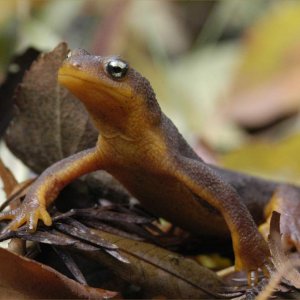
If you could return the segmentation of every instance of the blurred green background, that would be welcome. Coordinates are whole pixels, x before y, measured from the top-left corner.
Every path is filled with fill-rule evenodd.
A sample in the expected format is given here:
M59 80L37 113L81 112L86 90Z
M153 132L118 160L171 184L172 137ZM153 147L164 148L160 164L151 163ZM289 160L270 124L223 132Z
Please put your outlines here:
M10 59L17 53L22 53L27 47L32 46L43 51L49 51L62 41L67 41L71 48L81 47L97 55L120 55L150 80L155 90L162 108L180 129L198 153L207 161L265 177L300 183L300 137L299 133L300 81L300 2L286 0L216 1L118 0L0 0L0 81L5 78ZM1 145L2 156L5 162L10 160L6 149ZM18 166L17 178L24 178L24 172Z

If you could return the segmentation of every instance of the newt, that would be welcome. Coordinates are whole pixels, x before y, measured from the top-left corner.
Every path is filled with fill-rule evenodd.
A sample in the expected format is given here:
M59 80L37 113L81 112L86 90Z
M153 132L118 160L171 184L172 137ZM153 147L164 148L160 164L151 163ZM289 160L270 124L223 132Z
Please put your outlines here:
M150 211L157 215L165 218L173 223L198 235L207 236L226 236L231 235L235 257L235 266L237 270L242 270L255 275L258 269L264 269L268 266L270 254L268 246L258 229L248 209L234 188L224 180L194 152L171 121L161 110L153 90L148 80L131 67L123 60L117 57L103 57L91 55L83 49L72 50L58 71L58 82L68 89L83 103L100 134L96 146L59 161L44 171L30 188L21 206L0 214L0 219L12 219L5 230L15 230L25 223L30 231L35 231L39 220L50 226L52 221L47 209L53 202L63 187L82 175L98 170L105 170L118 180Z

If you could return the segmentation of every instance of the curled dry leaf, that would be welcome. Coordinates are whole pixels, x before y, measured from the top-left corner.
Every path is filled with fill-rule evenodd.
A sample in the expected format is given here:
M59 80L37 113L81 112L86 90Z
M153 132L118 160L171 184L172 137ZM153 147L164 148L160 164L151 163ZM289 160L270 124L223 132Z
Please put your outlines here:
M81 239L96 245L103 248L112 250L118 248L117 246L103 239L98 235L95 235L94 230L87 227L75 220L73 220L68 224L57 223L56 222L55 227L64 232L70 235Z
M16 231L12 231L0 235L0 241L6 240L12 238L17 238L60 247L67 247L87 251L97 251L102 250L124 263L128 263L127 259L118 252L118 246L114 244L97 234L94 229L88 227L92 221L92 227L96 228L104 228L108 231L116 232L122 236L127 233L130 237L142 239L142 238L156 242L159 242L156 236L151 234L144 226L149 226L153 218L140 217L127 208L120 205L110 205L110 206L86 208L84 209L72 209L64 213L59 213L54 207L51 213L54 214L53 223L51 227L46 227L41 224L34 233L27 232L25 225L20 228ZM118 227L108 226L97 219L97 223L93 222L93 218L97 217L97 211L104 211L108 213L113 209L122 211L119 219L117 211L114 211L114 218L109 218L110 221L122 220ZM90 211L92 218L88 220L86 218ZM126 217L125 211L128 213L129 218ZM128 228L128 225L134 226ZM75 220L76 216L79 220ZM93 213L95 209L96 214ZM128 224L124 221L130 222Z
M159 295L163 295L168 298L197 298L218 297L229 298L240 295L240 293L227 292L221 279L213 272L201 266L193 260L185 258L174 253L148 243L135 241L101 231L97 231L102 237L119 247L120 254L126 258L130 263L124 264L102 252L85 252L85 255L94 259L109 268L126 281L141 286L148 297Z
M290 286L298 288L300 287L300 275L296 268L300 266L300 261L294 261L290 260L284 252L281 242L280 225L280 214L274 210L271 218L270 227L269 244L273 262L277 270L273 272L268 284L267 284L262 292L258 295L256 299L261 300L265 300L270 299L273 293L277 291L286 293L292 289L281 285L282 280Z
M0 157L0 177L3 183L3 188L5 193L7 197L11 194L17 185L18 184L17 181L9 169L5 166Z
M280 239L282 250L286 252L292 249L296 249L298 253L300 250L300 225L299 221L300 205L299 199L300 195L299 187L287 184L281 184L276 188L265 209L266 222L260 226L260 230L265 236L267 238L270 232L270 220L273 216L272 214L275 209L280 215ZM276 228L274 226L273 232ZM272 232L273 235L276 234Z
M4 249L0 248L0 260L1 270L0 275L1 295L1 299L4 299L3 291L9 295L13 295L19 299L49 298L62 299L103 299L118 298L119 295L115 292L89 287L78 283L70 279L51 268L36 262L12 253Z
M116 221L128 223L143 224L149 223L149 218L144 217L131 214L127 213L117 212L98 209L94 208L96 209L90 210L78 209L76 215L89 219L96 219L104 221Z
M87 235L82 239L86 239L88 234L92 232L92 228L98 229L132 239L137 240L145 240L152 241L157 244L160 243L160 237L165 238L164 233L156 225L152 223L155 219L155 218L135 206L128 207L127 205L108 203L104 205L100 200L100 204L92 207L80 209L71 209L63 213L55 212L54 216L52 219L55 225L61 226L60 220L68 225L71 225L82 231L83 235ZM63 231L70 234L72 233L67 230L68 226L63 226ZM88 240L93 241L89 237ZM83 233L88 231L88 233Z
M270 249L273 259L274 264L280 275L282 277L288 281L291 285L297 288L300 288L300 273L297 271L289 258L284 252L281 241L280 226L280 215L278 212L274 211L271 218L270 229L269 241Z
M68 251L64 250L64 251L57 247L52 247L52 248L64 263L74 277L79 283L87 285L87 283L83 274L75 262L73 258L69 253Z
M0 158L0 177L3 183L3 188L7 197L6 201L0 205L0 212L9 204L11 208L13 208L19 205L21 197L24 196L29 185L31 184L32 180L28 180L24 182L19 184L10 169L5 166ZM20 254L24 253L25 245L24 241L17 239L12 239L8 245L8 249L13 252Z
M13 106L14 102L13 98L14 90L21 80L25 72L30 66L31 64L36 58L40 52L32 48L30 48L20 55L14 57L8 67L6 78L0 87L0 135L1 137L5 129L8 125L12 117Z
M6 141L10 149L25 163L35 172L40 173L50 165L63 158L86 148L91 144L96 144L97 135L89 118L81 103L74 98L67 90L58 85L57 80L57 71L68 52L68 46L64 43L60 43L52 52L41 55L31 66L25 75L15 94L17 108L14 118L9 127L6 136Z

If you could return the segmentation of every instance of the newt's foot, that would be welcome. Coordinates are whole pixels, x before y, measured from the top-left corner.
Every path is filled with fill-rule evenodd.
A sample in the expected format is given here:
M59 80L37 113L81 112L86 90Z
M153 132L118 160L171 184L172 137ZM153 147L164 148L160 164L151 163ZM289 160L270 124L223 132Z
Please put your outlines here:
M259 278L259 269L261 270L264 275L264 277L269 279L275 271L275 269L273 263L272 263L270 258L269 258L267 263L266 263L258 269L254 271L248 271L247 274L247 278L248 286L251 287L257 286L260 283Z
M271 271L273 267L270 254L269 248L267 244L261 235L257 231L253 232L251 237L249 237L238 244L235 248L235 266L236 270L241 270L247 272L248 276L248 285L253 286L257 285L258 281L258 277L259 271L262 271L267 278L270 277Z
M24 202L18 207L9 211L0 213L0 220L12 220L5 228L2 232L3 233L10 231L14 231L23 225L27 223L28 230L32 232L36 231L37 225L39 220L42 220L45 225L49 226L52 224L52 220L50 216L45 207L39 204L32 201L31 202L24 200Z

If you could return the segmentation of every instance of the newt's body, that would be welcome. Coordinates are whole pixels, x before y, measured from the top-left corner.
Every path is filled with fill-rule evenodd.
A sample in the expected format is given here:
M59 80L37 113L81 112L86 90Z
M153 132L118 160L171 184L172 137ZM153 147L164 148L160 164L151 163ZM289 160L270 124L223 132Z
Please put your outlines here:
M38 219L42 219L46 225L51 225L51 219L46 209L55 199L60 190L67 184L83 174L100 169L106 170L119 180L146 207L151 211L186 229L198 234L221 236L231 233L236 260L236 267L249 272L265 266L268 262L269 252L267 244L259 233L249 212L234 189L223 181L218 175L199 158L182 137L173 124L161 111L149 82L122 60L115 58L104 58L90 55L83 50L74 50L59 71L59 82L66 87L82 101L92 118L101 135L95 148L84 151L57 163L45 171L34 184L27 195L22 206L15 210L2 214L0 218L12 218L9 229L15 229L27 222L31 230L35 230Z

